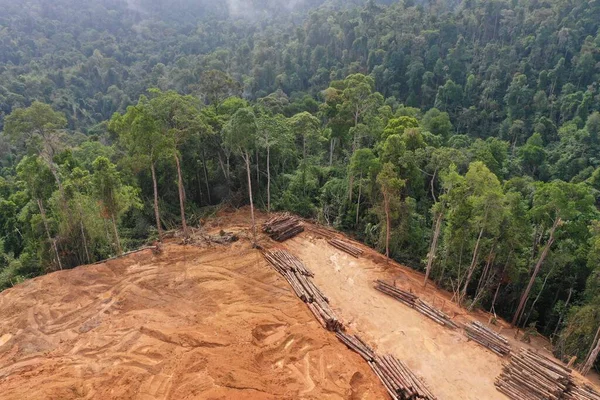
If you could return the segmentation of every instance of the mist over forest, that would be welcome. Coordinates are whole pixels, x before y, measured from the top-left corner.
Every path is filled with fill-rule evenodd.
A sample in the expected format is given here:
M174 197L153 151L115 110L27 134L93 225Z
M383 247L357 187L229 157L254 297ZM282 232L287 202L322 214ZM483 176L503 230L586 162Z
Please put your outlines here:
M424 273L439 286L450 291L464 308L490 310L534 334L549 336L558 357L576 356L584 363L600 326L600 30L600 0L401 1L283 0L258 1L158 0L0 0L0 290L44 273L101 260L161 238L162 232L188 225L198 227L220 208L252 205L265 212L288 211L339 229L394 259Z

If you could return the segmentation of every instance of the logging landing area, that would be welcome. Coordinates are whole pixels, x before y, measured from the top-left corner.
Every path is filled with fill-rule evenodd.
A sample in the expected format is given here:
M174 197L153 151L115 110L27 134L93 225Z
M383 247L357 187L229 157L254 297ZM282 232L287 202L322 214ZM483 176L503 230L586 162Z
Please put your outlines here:
M450 323L461 327L476 321L488 327L489 315L483 312L468 313L451 302L449 293L422 284L423 275L386 259L380 254L336 232L305 222L295 235L280 243L259 232L258 249L252 248L249 209L222 212L203 226L204 240L182 246L175 237L157 253L147 250L103 263L50 274L26 282L0 294L0 398L9 400L29 398L36 399L239 399L341 399L364 400L389 398L385 388L360 354L349 349L334 333L324 328L286 280L264 257L265 251L284 251L301 261L307 270L299 272L327 298L328 312L336 316L349 334L358 335L375 353L401 361L440 400L507 400L494 384L508 360L468 338L463 328L455 328L395 299L375 288L378 280L388 282L444 313ZM519 341L506 322L500 320L490 328L506 337L512 349L528 348L550 357L544 338L534 337L529 345ZM239 242L222 243L207 238L219 236L223 230L239 236ZM268 217L258 213L257 223L262 226Z

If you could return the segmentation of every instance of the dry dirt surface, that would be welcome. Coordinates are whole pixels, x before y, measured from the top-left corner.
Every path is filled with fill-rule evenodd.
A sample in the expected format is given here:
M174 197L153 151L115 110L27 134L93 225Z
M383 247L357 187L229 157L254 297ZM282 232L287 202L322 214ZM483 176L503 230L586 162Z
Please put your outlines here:
M339 342L333 334L321 328L305 306L292 292L285 281L268 266L258 251L251 248L246 239L227 246L214 245L203 248L173 244L164 245L162 254L155 255L149 250L108 262L54 273L28 281L0 294L0 398L4 400L21 399L178 399L385 399L386 395L382 386L362 359Z

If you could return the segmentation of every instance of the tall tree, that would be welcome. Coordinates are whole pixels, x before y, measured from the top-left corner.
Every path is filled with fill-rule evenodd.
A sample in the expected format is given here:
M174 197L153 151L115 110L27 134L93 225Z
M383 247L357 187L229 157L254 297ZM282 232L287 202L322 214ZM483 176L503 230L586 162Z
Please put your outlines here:
M196 98L189 96L183 96L173 91L163 92L157 89L150 89L152 97L149 104L153 118L155 118L157 127L165 139L166 145L172 154L175 161L177 173L177 182L183 233L185 238L189 237L188 229L185 211L185 198L186 198L181 165L181 150L193 135L204 137L208 135L211 129L210 126L203 121L202 115L199 111L200 105Z
M31 199L35 202L39 210L44 229L49 243L53 250L56 264L60 270L64 269L58 249L56 237L53 236L50 230L50 226L45 203L50 196L53 189L52 185L48 185L48 179L52 180L52 175L50 170L45 163L41 161L39 157L35 156L32 156L23 158L17 167L18 178L25 182Z
M39 156L43 159L49 168L62 194L62 184L54 158L60 146L60 135L61 129L67 125L67 121L62 113L54 111L50 105L35 100L29 108L17 108L11 114L6 117L4 124L4 132L15 142L21 142L30 148L35 150Z
M258 136L258 145L266 150L266 163L267 185L267 212L271 212L271 150L286 141L290 130L289 125L284 116L280 114L274 115L270 115L265 112L261 112L256 119Z
M146 165L150 167L153 185L154 202L153 204L158 236L161 241L163 234L161 218L160 219L158 188L156 172L156 164L159 159L167 156L170 152L172 141L166 136L161 131L154 116L147 97L141 96L137 105L128 107L126 113L122 115L118 114L113 115L109 125L109 129L118 134L121 141L128 150L130 154L138 165Z
M254 112L250 107L246 107L238 109L224 128L223 133L223 141L225 146L242 158L245 164L247 176L248 193L251 211L253 244L256 245L256 225L255 221L251 174L250 170L251 166L251 155L257 144L257 131L258 129Z
M388 260L390 254L389 247L391 235L391 221L394 204L400 197L400 192L406 183L405 180L400 179L392 163L388 162L382 165L382 169L377 176L377 180L383 199L383 207L386 221L385 248L385 253Z
M597 212L594 206L594 199L585 185L568 183L561 181L554 181L549 183L539 183L535 193L531 212L532 217L543 230L547 238L538 257L527 286L521 295L519 303L512 320L512 324L516 325L519 323L532 288L544 262L557 238L570 223L570 229L586 220L591 219Z
M123 251L117 225L121 214L126 211L135 206L139 206L139 202L136 191L132 187L122 184L121 178L114 164L104 157L98 157L93 164L94 172L92 180L95 191L98 198L102 205L102 209L103 217L110 220L113 230L116 252L120 255Z

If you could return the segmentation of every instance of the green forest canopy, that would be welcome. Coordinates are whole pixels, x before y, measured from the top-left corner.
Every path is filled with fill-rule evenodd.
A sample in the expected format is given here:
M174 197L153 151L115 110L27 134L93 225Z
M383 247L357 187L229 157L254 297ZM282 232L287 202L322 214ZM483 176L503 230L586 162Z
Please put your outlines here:
M0 259L0 290L45 272L92 262L136 247L181 224L196 226L220 204L243 205L252 200L258 208L291 211L343 230L393 258L427 274L467 308L481 307L552 338L557 356L585 360L600 325L600 85L600 1L543 0L353 2L312 0L285 6L279 1L258 2L167 1L69 0L19 2L0 0Z

